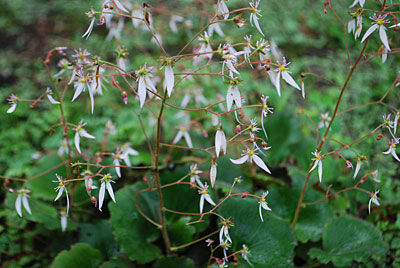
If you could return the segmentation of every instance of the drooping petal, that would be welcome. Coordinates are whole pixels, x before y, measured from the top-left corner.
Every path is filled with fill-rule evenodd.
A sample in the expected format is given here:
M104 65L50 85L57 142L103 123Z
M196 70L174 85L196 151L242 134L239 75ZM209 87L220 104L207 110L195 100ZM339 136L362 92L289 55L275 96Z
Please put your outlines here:
M349 7L349 8L353 8L359 1L360 0L354 0L354 1Z
M144 79L147 89L148 87L151 91L156 92L157 92L157 90L155 86L149 76L145 76Z
M237 86L236 85L233 89L233 98L237 107L240 108L241 108L241 97L240 92Z
M128 10L118 1L120 0L112 0L117 7L119 9L124 12L127 12L128 14Z
M369 28L364 35L361 41L362 44L375 30L379 27L377 26L379 25L375 24Z
M322 161L319 161L318 166L318 172L320 183L322 182L322 170L323 172L322 165Z
M277 90L279 96L281 96L280 87L280 80L281 72L280 70L277 74L275 84L275 86Z
M271 174L270 170L268 168L264 162L258 155L254 154L253 157L253 159L256 165L268 173Z
M261 202L261 204L262 208L268 211L272 211L272 209L268 207L267 203L265 202Z
M386 29L382 24L379 28L379 30L380 38L382 42L388 51L392 51L391 50L389 46L388 39L386 31Z
M76 132L74 139L74 141L76 148L79 153L80 154L81 154L80 145L80 136L78 132Z
M22 202L25 209L31 216L32 214L29 204L28 199L26 195L23 195L22 198Z
M48 100L49 98L50 103L55 104L60 104L60 102L55 100L50 94L47 94Z
M263 221L263 219L261 206L261 202L260 201L259 209L259 213L262 223Z
M304 81L302 81L301 84L301 90L303 99L305 99L305 88Z
M119 165L120 167L120 163L118 159L115 159L114 162L115 167L116 165L115 170L116 172L118 177L121 178L121 173Z
M95 139L96 137L88 133L85 129L80 129L82 130L78 131L79 135L86 138L91 139Z
M319 161L322 161L320 160L315 160L313 165L309 172L310 173L315 169L318 164Z
M214 187L216 179L217 173L217 169L216 164L212 163L211 165L210 174L210 178L211 186Z
M282 73L282 77L287 83L293 87L294 87L299 90L301 90L301 89L297 84L290 74L287 71L283 71Z
M385 63L387 59L387 50L385 47L382 52L382 63Z
M66 195L67 205L67 209L66 213L68 216L69 210L69 197L67 189L64 187Z
M253 18L253 22L258 31L262 34L263 37L264 35L264 34L261 29L258 21L258 16L257 18L256 14L252 14L255 15L251 18Z
M369 201L368 210L370 215L371 209L371 207L372 197Z
M166 87L169 98L170 97L173 90L174 84L174 74L173 69L172 67L167 65L166 67L165 65L165 71Z
M245 154L247 155L245 155L240 158L235 160L236 159L230 159L231 162L235 164L242 164L247 161L248 161L249 157L249 155Z
M400 117L400 114L398 113L397 113L393 122L394 124L393 130L394 134L396 134L398 122Z
M348 33L353 32L354 34L355 30L355 21L356 23L355 19L351 19L348 23Z
M104 180L101 184L101 185L99 193L99 210L102 211L102 209L101 209L103 204L105 193L105 188L106 186Z
M210 204L214 206L216 206L216 205L212 199L211 198L209 194L205 194L204 196L206 201Z
M174 139L172 143L175 144L181 139L183 135L183 131L179 130L181 131L178 131L178 132Z
M143 77L141 77L139 78L138 87L138 92L140 104L141 108L142 108L145 102L146 98L146 93L147 95L145 82Z
M355 179L359 172L361 167L361 160L357 160L357 163L354 175L353 174L353 179Z
M54 201L57 201L62 195L65 189L65 187L63 186L59 188L58 193Z
M61 215L60 219L61 227L62 232L65 232L67 228L68 218L66 215Z
M81 38L87 37L86 38L87 40L90 35L93 29L94 24L95 20L95 18L92 18L92 19L88 28L84 34L83 34Z
M230 86L229 85L226 98L227 104L227 110L230 111L233 103L234 97L233 88L234 87Z
M221 147L221 146L222 140L221 142L222 137L220 136L222 136L221 132L223 131L217 130L215 138L215 150L217 158L218 158L220 153Z
M85 84L83 83L79 83L78 87L77 85L76 87L73 98L72 97L72 102L77 98L79 97L83 90L85 86Z
M186 131L184 131L183 134L185 140L189 148L193 148L193 146L191 138L188 132Z
M383 152L383 154L390 154L392 149L391 146L387 151Z
M224 0L220 0L222 1L219 1L218 10L219 8L218 13L219 14L223 14L224 18L224 20L227 20L229 17L229 10Z
M200 198L200 205L199 203L200 207L200 213L204 212L203 211L204 203L204 195L202 194Z
M393 148L391 151L392 156L398 161L400 162L400 160L396 153L396 152Z
M116 203L115 197L114 194L113 189L110 182L106 182L106 184L107 190L110 196L114 203Z
M20 194L18 194L16 200L15 204L15 208L17 212L17 213L21 218L22 216L22 202L21 204L22 195Z
M12 103L11 106L7 111L7 113L13 113L15 110L17 106L17 103Z
M92 89L89 85L88 88L88 90L91 103L91 112L93 115L94 109L94 98Z

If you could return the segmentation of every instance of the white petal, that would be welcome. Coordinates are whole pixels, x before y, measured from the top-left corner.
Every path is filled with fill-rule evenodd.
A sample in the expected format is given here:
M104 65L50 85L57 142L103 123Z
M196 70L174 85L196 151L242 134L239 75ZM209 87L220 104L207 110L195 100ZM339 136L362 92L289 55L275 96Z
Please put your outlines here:
M397 128L398 123L400 116L398 113L395 117L394 122L394 129L393 127L394 134L396 134Z
M222 132L221 130L217 130L215 138L215 146L216 156L219 157L220 149L221 151L222 137Z
M378 206L380 206L380 205L379 201L375 198L372 198L372 202Z
M170 66L165 66L165 74L166 84L168 95L170 97L173 90L174 84L174 75L173 68Z
M301 90L303 99L305 99L305 88L304 81L302 81L301 84Z
M204 203L204 196L202 193L200 200L200 213L204 212L203 211Z
M154 92L157 92L157 90L152 81L150 78L151 77L145 76L144 79L145 83L147 87L148 88Z
M261 202L260 201L259 209L259 213L262 223L263 221L263 219L261 206Z
M222 226L221 230L220 231L219 236L220 244L223 244L224 240L223 239L223 235L225 227L226 226Z
M119 9L124 12L127 12L128 14L128 10L118 1L120 0L111 0L114 2L118 9Z
M391 152L391 153L394 158L398 161L400 162L400 160L396 153L396 152L393 148Z
M7 111L7 113L13 113L15 110L17 106L17 103L12 103L11 106Z
M67 189L64 187L66 195L67 205L67 210L66 214L68 215L69 211L69 198Z
M76 86L75 92L73 98L72 97L72 102L77 98L79 97L83 90L85 86L85 84L81 83L79 83L78 86Z
M23 205L27 212L31 215L32 213L29 205L27 196L25 195L22 196L22 201Z
M21 202L22 196L23 195L19 194L18 193L15 204L15 208L19 216L22 217L22 204Z
M354 0L354 1L349 7L349 8L353 8L359 1L360 0Z
M353 174L353 179L355 179L359 172L361 167L361 161L359 160L358 159L357 163L354 175Z
M193 146L191 138L188 132L186 131L184 131L183 134L185 140L188 146L188 147L193 148Z
M386 32L386 29L382 24L379 28L379 30L380 38L382 42L388 51L392 51L391 50L389 46L388 39Z
M62 215L60 218L62 232L65 232L67 228L68 219L66 215Z
M271 174L270 170L268 168L261 158L257 155L255 154L253 155L253 159L255 163L255 164L268 173Z
M361 43L363 43L367 37L371 35L378 27L377 23L376 25L375 23L374 25L370 27L364 35L361 41Z
M353 32L354 34L355 30L355 23L356 23L355 19L351 19L348 23L348 33Z
M92 90L90 86L88 86L88 88L91 104L91 112L93 115L94 107L94 98Z
M78 131L79 135L86 138L91 139L95 139L96 137L88 133L85 129L80 129L82 130Z
M59 188L58 193L54 201L56 201L60 198L64 191L65 187L63 186Z
M116 203L115 197L114 194L113 189L110 182L106 182L106 184L107 190L110 196L114 203Z
M261 29L258 21L258 18L255 13L253 17L253 22L258 31L264 36L264 34Z
M267 203L265 202L261 202L261 204L262 208L268 211L272 211L272 209L268 207Z
M363 7L365 3L365 0L360 0L359 2L361 7Z
M235 160L236 159L230 159L231 162L235 164L242 164L247 161L248 161L249 155L245 154L247 155L245 155L240 158Z
M138 92L140 103L141 108L142 108L145 102L146 98L146 87L145 82L143 77L140 77L139 80L138 85Z
M387 50L388 49L384 48L382 54L382 63L385 63L387 59Z
M123 157L123 159L125 162L126 166L131 166L131 162L128 153L127 155Z
M88 36L89 38L91 31L92 33L93 25L94 27L95 18L92 18L92 19L88 28L84 34L83 34L81 38L84 38L86 35L86 39L88 39Z
M172 143L175 144L181 139L183 135L183 131L178 131L178 132L174 139Z
M102 182L101 185L99 192L99 210L102 211L102 209L101 209L103 204L105 193L105 182Z
M120 165L119 160L117 159L114 160L114 165L116 166L115 169L116 172L118 177L121 178L121 173L119 165Z
M287 71L283 71L282 74L282 78L290 85L296 88L296 89L301 90L300 88L292 77Z
M229 10L224 1L225 0L221 0L219 3L218 9L219 7L219 12L217 13L221 14L224 14L224 20L227 20L229 17Z
M210 172L210 176L211 186L214 187L216 179L217 173L217 169L215 164L212 164L211 167Z
M275 86L277 90L279 96L281 96L280 87L280 79L281 71L279 71L276 77Z
M211 198L209 194L205 194L207 195L204 195L207 202L210 204L214 206L216 206L216 205L212 199Z
M76 132L75 136L74 141L76 148L79 153L80 154L81 154L80 145L80 137L78 132Z
M310 173L315 169L318 164L318 162L321 160L316 160L315 159L314 164L310 170L309 173Z
M275 72L271 71L270 71L268 72L267 72L271 81L274 86L276 86L277 78L277 74Z
M369 201L368 210L370 215L370 209L371 207L372 197Z
M52 104L60 104L60 102L55 100L49 93L47 96L49 100Z
M237 86L236 85L233 89L233 96L235 103L238 108L241 108L241 97L240 92Z
M323 172L322 167L322 161L319 161L318 166L318 172L320 183L322 182L322 170Z
M228 111L230 111L232 106L234 97L233 96L233 88L234 87L230 86L228 88L226 99L227 103L227 107Z

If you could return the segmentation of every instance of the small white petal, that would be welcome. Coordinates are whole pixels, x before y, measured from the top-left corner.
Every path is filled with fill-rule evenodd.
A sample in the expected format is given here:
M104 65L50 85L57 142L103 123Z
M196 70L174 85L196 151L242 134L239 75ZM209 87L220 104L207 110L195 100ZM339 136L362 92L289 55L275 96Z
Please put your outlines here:
M216 206L216 205L212 199L211 198L209 194L205 194L207 195L204 195L207 202L210 204L214 206Z
M272 211L272 209L268 207L267 203L263 202L261 202L261 204L262 208L268 211Z
M281 71L279 71L276 77L275 86L277 90L279 96L281 96L280 87L280 81Z
M68 219L66 215L62 215L60 218L62 232L65 232L67 228Z
M62 195L64 191L65 187L63 186L59 188L58 193L54 201L57 201Z
M67 210L66 214L68 215L69 211L69 198L67 189L64 187L66 195L67 205Z
M156 92L157 92L157 90L152 81L150 78L151 77L145 76L144 79L145 83L148 89L149 88L151 91Z
M99 210L102 211L102 209L101 209L103 204L105 193L105 182L102 182L101 185L99 193Z
M121 173L119 165L120 167L120 163L118 159L115 159L114 162L115 167L116 165L115 170L116 172L118 177L121 178Z
M32 213L29 205L27 196L25 195L22 196L22 201L23 205L27 212L31 215Z
M7 111L7 113L13 113L15 110L17 106L17 103L12 103L11 106Z
M364 35L361 41L362 44L378 27L377 23L376 25L375 23L374 25L370 27Z
M77 98L79 97L83 90L85 86L85 84L83 83L79 83L78 87L77 85L76 87L74 95L72 99L72 102Z
M90 86L89 85L88 90L91 103L91 112L93 115L94 109L94 99L93 92Z
M357 160L357 163L354 175L353 174L353 179L355 179L359 172L361 167L361 161L359 160Z
M230 86L228 88L226 99L227 103L227 107L228 111L230 111L233 103L234 98L233 95L233 88L234 87Z
M259 209L259 213L262 223L263 221L263 219L261 206L261 202L260 201Z
M116 203L115 197L114 194L113 189L110 182L106 182L106 184L107 190L110 196L114 203Z
M233 89L233 96L235 103L238 108L241 108L241 97L240 92L237 86L236 85Z
M255 16L251 17L253 18L253 22L258 31L264 36L264 34L261 29L259 24L258 19L256 15L257 14L251 14Z
M249 157L249 155L245 154L247 155L245 155L240 158L235 160L236 159L230 159L231 162L235 164L242 164L247 161L248 161Z
M88 28L84 34L83 34L81 38L84 38L86 35L86 39L88 39L88 36L89 38L91 32L92 32L95 20L95 18L92 18L92 19Z
M396 153L396 152L393 148L391 151L392 156L398 161L400 162L400 160Z
M318 162L321 160L315 160L314 164L310 170L309 173L310 173L315 169L318 164Z
M47 94L47 96L49 100L52 104L60 104L60 102L55 100L50 94Z
M178 132L174 139L172 143L175 144L181 139L183 135L183 131L178 131Z
M261 158L257 155L255 154L253 155L253 159L255 163L255 164L268 173L271 174L270 170L268 168Z
M78 130L79 135L86 138L91 139L95 139L96 137L88 133L86 130L82 129L79 131Z
M15 204L15 208L19 216L22 217L22 202L21 204L22 195L20 194L18 194L16 200Z

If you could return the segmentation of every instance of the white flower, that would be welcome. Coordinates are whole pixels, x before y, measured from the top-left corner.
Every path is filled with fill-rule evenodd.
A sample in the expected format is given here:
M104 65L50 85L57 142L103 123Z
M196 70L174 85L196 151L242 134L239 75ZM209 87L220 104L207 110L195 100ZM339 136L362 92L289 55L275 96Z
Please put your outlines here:
M198 170L197 165L196 163L190 165L190 182L192 183L196 182L198 185L202 186L202 184L198 175L202 173L202 171Z
M230 159L231 162L235 164L242 164L247 161L251 163L254 161L255 164L268 173L271 174L270 170L268 168L261 158L257 155L255 154L255 150L253 149L249 150L248 148L247 150L243 151L242 157L238 159L234 160L235 159Z
M110 196L114 203L116 203L116 201L114 195L113 189L110 182L116 183L112 180L111 181L112 175L108 173L109 174L103 175L103 177L101 180L101 184L99 194L99 210L102 211L102 207L105 195L105 193L106 187Z
M165 65L165 87L163 87L167 90L168 96L169 97L170 97L174 87L174 72L172 67L170 64L166 64L168 65Z
M112 0L112 2L116 5L117 9L119 9L121 11L128 13L128 10L118 1L120 0Z
M354 3L353 1L352 5L349 6L349 8L353 8L358 2L362 8L363 7L365 2L365 0L354 0Z
M88 169L83 172L80 174L84 177L85 181L85 186L87 193L88 191L89 196L91 196L91 190L93 189L97 189L97 186L93 185L92 175L93 175L91 171Z
M77 63L79 64L83 64L87 63L88 65L91 61L88 58L88 57L90 54L86 49L82 50L80 47L77 51L75 48L75 53L72 57L77 59ZM79 70L82 68L82 65L78 65L76 69ZM72 77L69 83L71 83L72 82L74 77Z
M65 232L67 228L68 220L68 216L65 214L61 214L60 216L60 220L61 228L62 232Z
M281 64L277 63L279 64L279 68L277 68L274 70L278 73L277 74L275 81L275 86L277 90L279 96L281 95L280 90L280 77L282 76L283 79L286 83L299 90L301 90L301 88L297 85L295 81L290 74L287 68L287 66L291 63L286 63L286 59L284 57L283 60Z
M217 175L217 165L215 161L211 161L210 178L211 186L214 187Z
M378 170L376 170L371 173L372 177L375 182L380 183L381 181L377 179L378 174Z
M208 30L208 35L211 36L212 36L215 31L220 37L222 37L224 36L224 31L223 33L220 23L211 23L213 24L209 25Z
M93 29L94 23L96 18L95 17L95 12L92 8L92 10L86 13L86 14L90 19L91 17L91 21L89 26L85 33L83 34L81 38L87 37L86 38L87 40L90 35Z
M400 143L398 139L394 139L390 142L389 143L389 149L386 151L382 153L387 154L392 154L392 155L396 160L400 162L400 160L395 150L396 150L396 144Z
M243 258L250 266L254 267L254 265L250 262L248 258L250 255L248 247L244 244L243 245L242 254L241 254Z
M193 148L192 140L191 139L189 134L186 129L186 127L182 126L179 129L179 130L173 141L173 145L174 144L178 143L181 139L183 136L185 140L188 146L188 147Z
M55 100L51 95L52 95L52 90L49 88L46 89L46 94L50 102L50 103L55 104L60 104L60 102Z
M273 113L273 108L269 107L267 103L269 96L264 97L264 95L262 95L261 99L263 107L262 109L261 116L261 122L262 128L266 138L268 138L264 125L264 117L267 117L268 113L274 114Z
M224 256L224 260L219 266L219 268L225 267L229 267L226 265L225 266L225 261L228 261L227 251L228 249L231 245L231 244L227 242L229 241L223 241L225 242L221 243L220 244L223 249Z
M17 190L17 196L15 204L15 208L19 216L22 217L22 204L27 212L31 215L32 215L32 213L29 205L28 200L29 195L28 194L32 191L25 189L19 189L21 190Z
M120 162L119 160L121 159L127 162L126 158L128 158L128 154L125 152L126 153L122 153L120 149L118 147L115 154L113 152L112 156L114 160L113 162L115 166L115 170L116 172L118 177L121 178ZM130 163L130 160L127 161Z
M123 159L125 161L126 165L127 166L131 166L131 161L130 163L129 155L131 155L136 156L140 154L137 151L130 147L130 143L126 143L121 147L122 151L122 154L127 156Z
M246 46L245 44L243 51L245 52L243 54L246 61L249 62L250 62L250 55L252 51L253 48L254 50L254 48L251 43L251 41L252 35L248 36L246 35L244 38L246 42Z
M380 204L378 200L377 195L379 193L379 189L378 191L375 191L371 196L371 197L369 201L368 210L370 215L371 209L371 203L373 203L377 205L378 206L380 206Z
M17 103L19 99L18 98L15 94L11 94L9 98L8 99L9 103L11 106L7 111L7 113L13 113L15 110L17 106Z
M206 58L212 58L213 54L212 52L213 52L211 45L211 40L209 34L206 32L203 33L198 39L201 44L199 49L197 52L198 54L202 54L202 55L194 57L194 62L196 62L201 58L199 57Z
M314 164L310 170L309 173L311 173L318 165L318 173L320 182L322 182L322 159L323 159L319 152L315 151L314 153L311 153L316 157L311 159L314 160Z
M80 145L80 137L84 137L90 139L95 139L96 137L92 135L91 135L82 127L86 125L86 123L82 123L82 122L83 121L79 122L76 128L73 128L74 132L75 130L76 132L74 140L77 151L81 154Z
M238 88L238 79L232 79L229 85L227 92L226 99L227 103L227 107L228 111L230 111L234 101L237 108L241 108L241 96L240 92Z
M210 204L214 206L216 206L216 205L208 193L208 187L207 183L203 186L201 186L201 190L198 190L198 193L201 195L200 200L200 213L204 212L203 211L204 204L204 200L205 200Z
M386 32L386 29L384 25L385 23L389 23L389 20L384 18L388 15L384 14L386 15L379 14L377 17L375 13L374 16L369 18L374 21L371 26L364 35L361 41L362 44L374 31L378 29L379 31L380 38L382 42L388 51L392 51L391 50L389 46L388 40Z
M230 220L226 220L221 223L223 224L222 226L219 235L220 244L222 244L226 241L230 241L228 242L232 243L231 236L230 238L229 232L229 228L231 224L231 222ZM224 236L225 238L225 239L223 238Z
M86 88L88 88L89 95L91 103L91 112L93 115L94 107L94 97L90 83L92 82L92 78L91 78L87 75L85 75L82 71L79 75L78 73L79 79L74 84L74 91L75 89L74 95L72 99L72 102L76 100L75 99L79 97L82 92L85 91Z
M58 150L57 153L58 156L63 157L66 152L67 154L69 149L68 146L68 140L65 138L64 138L61 143L61 145Z
M141 108L142 108L145 102L147 93L146 87L147 88L154 92L158 92L157 91L151 79L152 75L150 73L153 68L154 67L147 67L145 63L139 70L136 71L136 72L138 84L138 92L140 103Z
M58 185L55 189L58 193L54 201L57 201L62 195L65 191L67 203L67 208L66 213L68 216L69 208L69 199L68 192L66 188L66 181L61 179L63 178L57 174L56 173L57 181L52 181L58 183Z
M259 201L259 214L262 221L263 223L262 209L260 208L262 208L268 211L272 211L268 206L266 200L267 199L265 199L269 192L268 191L263 193L262 194Z
M169 25L171 29L175 34L176 32L177 34L178 30L176 23L179 22L183 22L184 20L185 19L181 16L177 15L172 15L169 22Z
M216 131L215 142L215 149L217 158L218 158L221 150L222 150L223 154L226 154L227 147L226 138L224 133L222 129L219 127L220 128Z
M358 158L357 161L355 172L353 176L353 178L354 180L357 176L359 172L362 165L362 163L361 158Z
M220 0L218 6L218 13L216 14L221 15L225 18L223 19L226 20L229 18L229 10L224 0Z
M114 124L111 120L108 120L106 124L106 130L108 134L115 135L117 132L117 130Z
M252 2L249 2L249 4L251 8L250 22L252 26L254 25L260 33L264 36L264 34L261 29L258 20L258 16L263 16L260 14L261 10L258 10L258 6L260 2L259 0L256 1L252 0Z
M318 125L318 128L323 128L324 126L327 127L329 126L329 122L331 121L331 117L329 117L329 112L325 113L320 114L321 120Z

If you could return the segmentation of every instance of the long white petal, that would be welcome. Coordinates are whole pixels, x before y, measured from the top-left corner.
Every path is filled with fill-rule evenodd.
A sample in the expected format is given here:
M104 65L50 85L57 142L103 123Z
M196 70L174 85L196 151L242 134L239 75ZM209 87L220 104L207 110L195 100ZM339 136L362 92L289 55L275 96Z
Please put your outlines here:
M258 18L255 13L253 17L253 22L258 31L264 36L264 34L261 29L258 21Z
M72 97L72 102L77 98L79 97L83 90L85 86L85 84L79 83L80 84L76 87L73 98Z
M146 98L146 87L145 82L143 77L141 77L139 78L138 87L138 92L140 103L141 108L142 108L145 102Z
M314 164L310 170L309 173L310 173L315 169L318 164L318 162L321 160L315 160Z
M204 212L203 211L204 203L204 195L202 194L200 198L200 204L199 202L200 208L200 213Z
M238 108L241 108L241 97L240 92L237 86L236 85L233 89L233 96L235 103Z
M371 211L370 207L371 208L372 197L369 201L368 210L370 215L370 209Z
M55 100L49 93L47 96L49 100L52 104L60 104L60 102Z
M276 77L275 84L275 86L277 90L279 96L281 96L280 87L280 79L281 71L279 71Z
M261 202L260 201L259 209L259 213L262 223L263 221L263 219L261 206Z
M393 130L394 134L396 134L397 128L398 123L400 116L398 113L395 117L394 122L394 126Z
M147 87L148 88L154 92L157 92L157 90L152 81L150 78L151 77L145 76L144 79L145 83Z
M82 130L78 131L79 135L86 138L91 139L95 139L96 137L88 133L85 129L80 129Z
M86 39L88 39L88 36L89 38L91 32L92 32L95 20L95 18L92 18L92 19L88 28L84 34L83 34L81 38L84 38L86 35Z
M235 164L242 164L248 160L249 156L250 155L245 154L247 155L245 155L240 158L235 160L236 159L230 159L231 162Z
M365 0L360 0L359 2L361 7L363 7L365 3Z
M261 158L257 155L255 154L253 155L253 159L255 163L255 164L268 173L271 174L270 170L268 168Z
M170 97L173 90L174 84L174 75L173 68L170 66L165 66L165 72L166 86L168 94Z
M354 34L355 30L355 23L356 23L355 19L351 19L348 23L348 33L353 32Z
M113 189L110 182L106 182L106 184L107 190L110 196L114 203L116 203L115 197L114 194Z
M207 195L204 195L207 202L210 204L214 206L216 206L216 205L212 199L211 198L209 194L205 194Z
M101 209L103 204L105 193L105 182L102 182L101 185L99 193L99 210L102 211L102 209Z
M297 84L290 74L286 71L283 71L282 74L282 78L290 85L294 87L299 90L301 90L301 89Z
M67 205L67 209L66 213L68 216L69 210L69 197L67 189L64 187L66 195Z
M357 163L354 175L353 174L353 179L355 179L359 172L361 167L361 161L359 160L358 159Z
M23 195L22 197L22 201L23 205L26 210L30 215L32 214L29 204L28 199L26 195Z
M116 165L115 170L116 172L118 177L121 178L121 173L119 165L120 167L120 163L118 159L115 159L114 162L115 167Z
M398 161L400 162L400 160L396 153L396 152L393 148L391 151L392 156Z
M63 186L59 188L58 193L54 201L56 201L61 197L63 193L65 188Z
M184 131L183 134L185 140L189 148L193 148L193 146L191 138L188 132L186 131Z
M60 220L62 232L65 232L67 228L68 218L66 215L61 215Z
M17 106L17 103L12 103L11 106L7 111L7 113L13 113L15 110Z
M227 144L225 135L222 129L221 132L221 148L224 154L226 154L227 148Z
M119 9L124 12L127 12L128 14L128 10L118 1L120 0L111 0L114 2L118 9Z
M322 182L322 170L323 172L322 167L322 161L319 161L318 166L318 172L320 183Z
M88 84L89 98L90 96L91 106L91 112L93 115L94 109L94 98L92 90L90 86Z
M214 187L216 179L217 173L217 171L216 164L212 164L211 167L210 172L210 176L211 186Z
M183 135L183 131L178 131L178 132L174 139L172 143L175 144L181 139Z
M261 204L262 208L268 211L272 211L272 209L268 207L267 203L265 202L261 202Z
M349 8L353 8L359 1L360 0L354 0L354 1L349 7Z
M223 244L224 240L223 239L223 235L225 227L226 226L222 226L221 230L220 231L219 236L220 244Z
M127 155L123 157L123 159L125 162L126 166L131 166L131 162L128 153Z
M379 25L375 24L369 28L364 35L361 41L362 44L365 40L366 39L379 27L377 26Z
M19 216L22 217L22 204L21 202L22 196L23 195L19 194L18 193L15 204L15 208Z
M76 148L79 153L80 154L81 154L80 145L80 137L77 131L75 135L74 141Z
M221 130L217 130L215 138L215 150L217 158L218 158L220 153L222 141L221 142L222 137Z
M233 95L233 88L234 87L230 86L229 85L226 98L227 104L227 110L230 111L233 103L234 98Z
M379 28L379 30L380 38L382 42L388 51L392 51L391 50L389 46L388 39L386 31L386 29L382 24Z
M229 10L224 1L225 0L221 0L219 3L218 9L219 7L219 12L217 13L221 14L224 14L224 20L227 20L229 17Z

